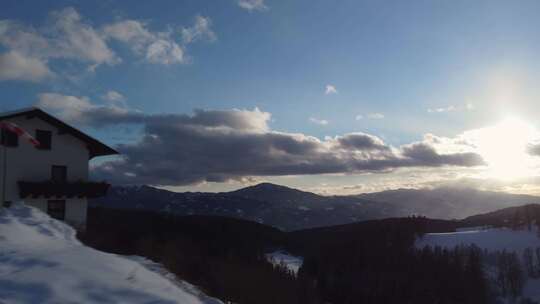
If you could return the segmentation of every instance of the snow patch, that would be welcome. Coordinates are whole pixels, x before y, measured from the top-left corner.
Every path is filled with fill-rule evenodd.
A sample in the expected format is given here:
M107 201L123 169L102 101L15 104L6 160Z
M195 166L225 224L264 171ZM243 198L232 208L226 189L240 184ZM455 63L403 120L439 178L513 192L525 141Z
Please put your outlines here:
M535 248L540 246L540 240L535 229L530 230L514 230L507 228L492 228L494 229L474 230L470 230L446 233L431 233L425 234L423 238L417 240L416 245L419 249L425 246L439 246L452 248L459 245L469 245L474 244L479 247L490 251L494 251L506 249L520 253L525 249L529 247Z
M492 229L492 226L488 226L490 225L486 226L482 226L468 227L457 228L456 231L457 232L473 231L477 231L484 230Z
M301 257L294 256L284 251L277 251L270 253L266 254L267 260L274 265L279 265L283 264L291 271L295 274L297 274L299 269L303 263L303 258Z
M418 249L427 246L437 246L451 248L462 245L475 245L490 252L503 250L514 251L521 257L522 252L527 248L533 248L540 247L540 238L537 230L534 226L530 231L526 229L518 230L514 230L507 228L496 228L476 227L473 229L447 233L428 233L416 241L415 245ZM529 277L523 290L523 296L531 299L535 301L540 301L540 279L534 279Z
M98 251L83 245L77 240L75 230L64 223L53 219L40 211L18 202L9 208L0 209L0 303L109 303L210 304L223 303L217 300L209 298L189 286L158 270L157 264Z

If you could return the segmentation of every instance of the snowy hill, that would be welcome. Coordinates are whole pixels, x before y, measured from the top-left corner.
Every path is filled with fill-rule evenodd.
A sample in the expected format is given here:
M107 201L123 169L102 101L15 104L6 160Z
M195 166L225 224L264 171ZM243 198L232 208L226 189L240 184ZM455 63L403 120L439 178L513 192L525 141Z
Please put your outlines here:
M437 246L449 248L453 248L457 246L473 244L489 252L503 251L516 252L520 258L526 248L530 248L534 249L540 247L540 237L534 224L531 230L525 229L515 230L503 227L499 228L491 228L485 229L481 228L447 233L429 233L418 239L415 245L418 249L428 246L434 247ZM536 277L532 278L528 278L523 290L523 296L540 303L540 279Z
M155 263L136 257L129 258L102 252L84 246L76 238L74 229L61 222L53 219L38 210L19 203L8 209L0 209L0 303L106 303L217 304L222 302L209 298L187 283L178 281Z
M477 229L446 233L429 233L417 242L416 246L421 248L427 245L434 246L438 246L450 248L461 245L469 245L474 244L479 247L490 251L503 250L520 252L529 247L535 248L540 246L540 240L535 231L529 231L525 229L521 230L514 230L507 228L494 228L492 229Z

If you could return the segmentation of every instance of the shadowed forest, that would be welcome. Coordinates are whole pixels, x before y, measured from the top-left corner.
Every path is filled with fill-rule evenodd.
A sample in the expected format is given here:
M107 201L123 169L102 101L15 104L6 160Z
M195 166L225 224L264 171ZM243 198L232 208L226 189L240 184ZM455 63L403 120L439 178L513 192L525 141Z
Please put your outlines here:
M347 225L312 229L286 233L274 228L252 222L221 217L199 216L175 216L150 212L94 208L90 210L87 231L80 235L85 243L98 249L119 254L144 256L162 264L179 277L199 286L210 295L236 303L413 303L492 303L498 294L516 298L521 292L528 272L531 276L540 274L540 250L531 249L523 253L508 252L487 253L474 246L465 246L448 249L437 247L415 248L414 241L425 233L453 231L462 223L455 221L432 220L422 217L376 220ZM294 274L284 265L273 266L265 257L265 253L281 248L304 258L304 262L298 273ZM507 212L514 214L515 226L533 222L531 212L516 209ZM473 218L475 223L497 224L500 216L488 215L481 218ZM491 265L496 274L496 281L486 273L487 269L482 265ZM522 265L518 258L522 254L526 257L527 265Z

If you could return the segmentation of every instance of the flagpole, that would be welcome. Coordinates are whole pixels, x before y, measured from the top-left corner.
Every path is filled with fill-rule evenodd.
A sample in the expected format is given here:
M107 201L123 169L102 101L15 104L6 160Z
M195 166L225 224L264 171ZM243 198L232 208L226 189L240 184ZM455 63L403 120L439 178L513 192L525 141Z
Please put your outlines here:
M5 130L2 129L2 139L3 159L3 163L2 184L2 206L4 206L6 201L6 187L7 167L7 148L6 141Z
M4 135L3 138L2 148L4 151L4 153L2 153L4 157L4 161L3 168L4 169L2 173L2 205L3 207L6 203L6 187L7 167L7 152L6 139Z

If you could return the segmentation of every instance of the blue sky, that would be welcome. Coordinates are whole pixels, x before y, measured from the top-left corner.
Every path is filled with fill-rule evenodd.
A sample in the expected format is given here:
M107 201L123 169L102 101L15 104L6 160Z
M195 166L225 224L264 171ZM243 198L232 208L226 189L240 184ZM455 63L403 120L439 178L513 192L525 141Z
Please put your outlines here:
M117 92L124 107L150 115L167 113L190 114L196 109L221 110L257 108L272 115L268 123L271 130L309 135L321 139L356 132L372 134L394 147L422 140L427 132L452 139L466 131L496 124L510 114L535 125L534 116L540 113L540 103L536 102L540 43L538 12L540 1L340 1L242 1L233 0L205 1L21 1L4 0L0 6L0 20L11 20L28 32L36 32L52 41L63 33L51 33L52 13L71 9L79 15L79 22L93 29L105 42L115 58L88 60L70 50L64 55L31 54L48 67L55 77L0 75L1 111L37 104L43 92L82 98L95 105L105 105L112 100L102 97L111 91ZM184 53L181 62L157 63L135 51L135 42L104 34L106 26L125 20L134 20L156 35L167 33L167 41L177 43ZM339 176L311 175L261 177L275 181L309 189L322 188L321 184L345 185L361 183L375 179L358 171ZM97 128L81 124L81 128L110 144L138 142L141 127L131 124L118 128ZM194 28L199 16L208 22L200 38L190 42L183 41L182 29ZM0 53L22 52L18 44L0 43ZM202 189L235 188L238 184L217 183ZM190 190L193 185L177 185Z

